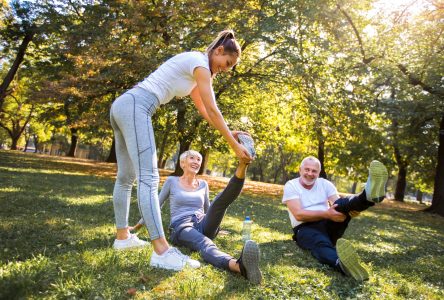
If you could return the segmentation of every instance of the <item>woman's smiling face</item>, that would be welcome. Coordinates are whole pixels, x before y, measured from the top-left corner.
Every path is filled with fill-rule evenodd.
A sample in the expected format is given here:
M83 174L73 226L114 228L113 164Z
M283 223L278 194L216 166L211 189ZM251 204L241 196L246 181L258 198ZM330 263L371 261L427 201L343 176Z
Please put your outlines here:
M218 48L214 49L211 53L209 57L211 73L215 75L221 72L226 72L230 71L233 67L233 66L237 64L238 60L238 58L237 54L233 53L228 53L224 52L224 50L223 46L219 46Z
M197 174L200 168L202 161L201 162L201 157L196 155L191 154L187 156L185 160L181 161L181 168L183 169L184 173L190 173Z

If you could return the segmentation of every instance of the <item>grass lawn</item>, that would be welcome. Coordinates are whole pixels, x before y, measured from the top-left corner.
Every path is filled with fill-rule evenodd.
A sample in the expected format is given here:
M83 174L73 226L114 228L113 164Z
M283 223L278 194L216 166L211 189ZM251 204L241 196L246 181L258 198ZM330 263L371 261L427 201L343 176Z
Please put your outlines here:
M352 241L370 273L370 281L358 283L317 262L309 253L299 249L291 239L291 231L287 211L280 201L280 186L249 182L241 196L230 208L222 225L227 233L217 237L216 243L224 251L238 257L242 247L240 232L243 218L248 213L254 220L253 237L261 246L261 265L264 277L262 286L253 286L238 276L204 263L201 269L172 272L149 267L149 259L153 248L118 253L111 248L114 237L114 217L112 199L114 165L88 161L13 152L0 151L0 299L70 298L97 299L340 299L444 299L444 218L419 212L422 206L387 201L368 210L352 221L344 237ZM213 197L227 180L208 177ZM140 218L133 198L129 222L134 223ZM169 221L169 210L164 208L163 219L165 229ZM203 262L199 255L181 248L182 251ZM148 239L145 228L138 236Z

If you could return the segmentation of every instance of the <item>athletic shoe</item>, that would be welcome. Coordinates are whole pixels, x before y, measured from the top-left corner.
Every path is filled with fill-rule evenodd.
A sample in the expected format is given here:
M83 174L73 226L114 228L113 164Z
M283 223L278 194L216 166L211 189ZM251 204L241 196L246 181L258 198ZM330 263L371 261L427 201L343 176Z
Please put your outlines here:
M125 240L121 240L115 239L113 246L114 249L119 250L125 250L130 249L141 248L146 246L150 244L144 240L140 240L137 236L137 234L130 234L129 238Z
M339 265L345 274L353 278L358 281L368 280L369 276L368 272L365 270L361 264L359 257L350 242L342 238L338 240L336 246L337 252L339 259Z
M256 154L254 146L254 140L249 135L240 133L242 134L238 134L238 139L239 143L243 145L248 151L251 157L253 158L257 155Z
M182 270L184 267L188 266L192 268L199 268L200 264L199 262L190 258L190 257L183 254L176 248L171 247L161 255L159 255L153 251L150 261L150 266L171 270L178 271Z
M261 272L259 268L259 261L260 253L258 245L252 240L247 240L244 245L240 258L237 261L239 264L241 275L254 284L260 284L262 280L262 276Z
M386 192L386 185L388 177L388 173L386 167L380 162L375 160L370 163L369 171L369 175L365 187L366 196L368 201L378 203L384 200Z

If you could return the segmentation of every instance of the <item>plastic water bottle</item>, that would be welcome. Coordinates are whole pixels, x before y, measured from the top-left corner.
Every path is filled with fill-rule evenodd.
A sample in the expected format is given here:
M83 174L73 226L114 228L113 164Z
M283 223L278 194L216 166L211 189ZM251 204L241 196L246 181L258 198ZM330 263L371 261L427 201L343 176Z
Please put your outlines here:
M253 221L251 220L249 216L246 216L244 222L243 220L242 237L242 241L244 242L248 240L251 240L251 229Z

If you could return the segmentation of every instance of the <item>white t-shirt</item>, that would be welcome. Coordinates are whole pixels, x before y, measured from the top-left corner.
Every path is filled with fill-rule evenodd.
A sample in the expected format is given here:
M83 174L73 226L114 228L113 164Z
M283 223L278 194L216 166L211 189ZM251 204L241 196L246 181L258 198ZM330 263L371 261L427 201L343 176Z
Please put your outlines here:
M185 52L174 56L161 65L160 67L141 82L136 85L155 94L161 104L166 104L174 97L184 97L190 94L196 84L193 74L196 67L204 67L210 71L208 55L202 52Z
M329 181L322 178L318 178L315 182L314 186L309 190L303 187L300 183L298 177L287 182L284 187L284 192L282 202L285 203L290 200L296 199L300 201L303 209L312 211L319 210L324 211L329 209L328 202L328 197L338 194L336 187ZM291 222L292 228L302 223L296 219L290 211L288 211Z

